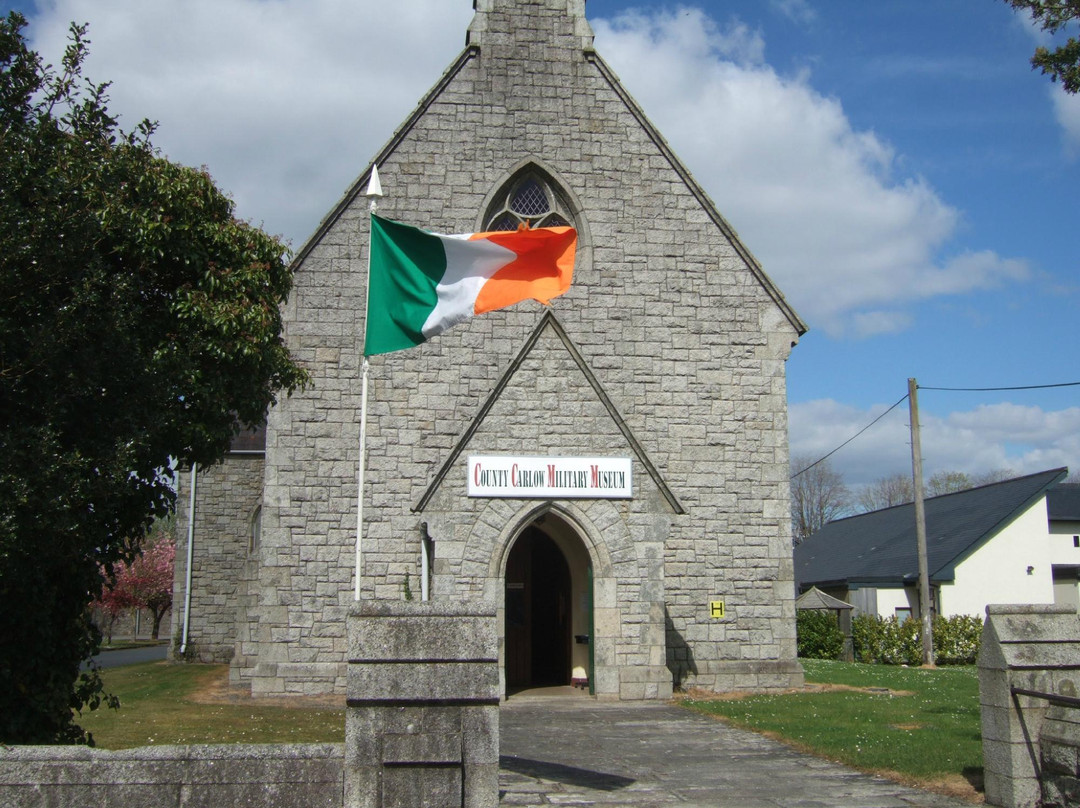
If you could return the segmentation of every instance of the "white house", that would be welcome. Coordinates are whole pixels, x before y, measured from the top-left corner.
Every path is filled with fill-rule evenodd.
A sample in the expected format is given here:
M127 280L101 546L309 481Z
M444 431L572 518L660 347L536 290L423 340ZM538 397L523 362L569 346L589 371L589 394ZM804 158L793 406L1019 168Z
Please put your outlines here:
M1068 491L1072 486L1055 487L1067 474L1067 469L1060 468L925 500L928 562L934 609L942 615L983 615L988 603L1080 603L1077 582L1080 559L1080 493ZM918 576L914 505L908 504L832 521L795 548L796 581L801 592L813 586L853 604L860 612L903 618L919 615ZM1048 498L1059 505L1048 510Z
M1066 552L1070 548L1076 551L1080 546L1080 484L1072 483L1063 483L1049 490L1047 498L1051 541L1056 552ZM1053 568L1055 594L1054 603L1073 603L1080 611L1080 589L1077 584L1080 573L1080 562L1073 557L1069 563L1061 563L1055 555Z

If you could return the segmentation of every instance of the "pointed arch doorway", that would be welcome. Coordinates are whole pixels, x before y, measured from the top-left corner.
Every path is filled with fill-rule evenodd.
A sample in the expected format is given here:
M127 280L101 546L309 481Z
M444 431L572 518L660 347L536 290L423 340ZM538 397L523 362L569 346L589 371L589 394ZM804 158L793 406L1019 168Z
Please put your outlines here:
M507 697L526 689L575 685L593 693L592 565L585 545L570 525L552 514L546 514L525 527L517 537L508 555L505 576L505 676Z

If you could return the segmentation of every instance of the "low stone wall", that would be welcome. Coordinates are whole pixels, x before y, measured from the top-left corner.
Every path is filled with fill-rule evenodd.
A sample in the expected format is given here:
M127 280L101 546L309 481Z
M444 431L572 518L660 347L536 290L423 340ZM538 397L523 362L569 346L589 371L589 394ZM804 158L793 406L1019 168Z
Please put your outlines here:
M166 746L110 751L71 746L0 747L0 806L7 808L89 808L112 806L133 808L342 808L344 789L344 746L331 744L305 745L248 745Z
M421 806L459 806L463 808L494 808L498 805L499 725L499 686L495 604L488 601L445 603L372 602L356 604L348 615L349 663L345 745L251 745L167 746L111 751L74 746L0 747L0 807L7 808L339 808L417 808Z

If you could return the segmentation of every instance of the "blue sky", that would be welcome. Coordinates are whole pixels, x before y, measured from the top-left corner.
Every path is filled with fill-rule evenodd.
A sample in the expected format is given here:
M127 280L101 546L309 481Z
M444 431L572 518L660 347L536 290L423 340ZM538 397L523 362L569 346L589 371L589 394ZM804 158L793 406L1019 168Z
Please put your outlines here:
M598 47L811 328L788 362L792 454L816 457L832 449L904 395L908 376L933 387L996 387L1080 381L1073 331L1080 291L1080 234L1075 193L1080 181L1080 98L1066 96L1028 64L1041 34L999 0L832 2L821 0L735 0L683 3L587 0ZM239 214L300 245L458 51L473 10L471 0L186 0L54 0L46 4L18 3L31 22L31 42L51 61L58 61L68 20L90 22L92 78L113 81L112 107L129 127L145 116L161 122L156 143L176 161L206 165L237 202ZM939 470L1032 472L1065 464L1080 470L1080 387L1051 390L983 393L920 392L927 475ZM853 486L910 468L906 407L901 407L831 460Z

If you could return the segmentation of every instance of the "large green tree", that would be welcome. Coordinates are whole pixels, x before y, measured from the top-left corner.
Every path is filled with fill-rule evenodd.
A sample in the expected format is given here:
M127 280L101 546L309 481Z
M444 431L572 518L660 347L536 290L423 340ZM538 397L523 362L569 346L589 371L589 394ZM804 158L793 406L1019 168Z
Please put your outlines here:
M1075 94L1080 92L1080 41L1075 37L1070 36L1065 43L1052 49L1043 46L1037 47L1031 62L1033 67L1039 69L1053 81L1060 81L1065 91ZM1005 0L1015 9L1029 12L1034 20L1046 33L1055 34L1065 30L1080 20L1080 0Z
M101 590L101 569L131 558L154 519L172 511L174 493L164 472L171 460L207 464L221 458L239 422L260 422L280 390L293 391L307 379L283 346L279 309L292 284L283 244L233 217L233 205L204 171L176 165L161 157L149 142L154 127L144 122L135 132L123 132L107 110L106 85L92 85L80 73L87 51L84 26L74 26L61 67L53 69L26 45L24 17L14 12L0 21L0 743L91 741L77 725L77 713L102 703L101 682L94 671L80 672L80 664L99 649L100 635L89 621L87 605Z

